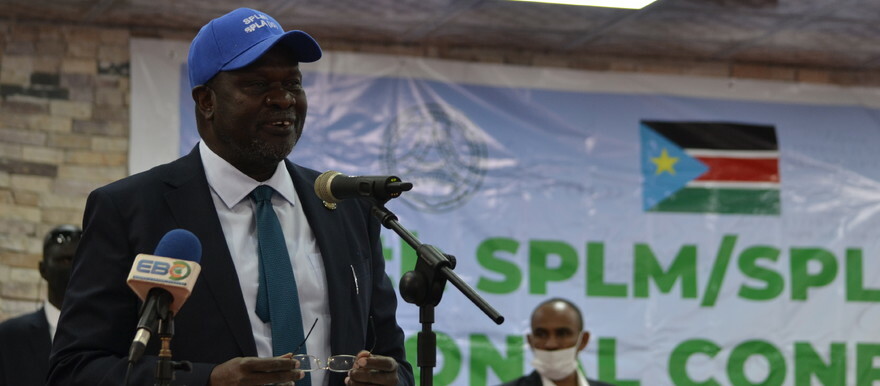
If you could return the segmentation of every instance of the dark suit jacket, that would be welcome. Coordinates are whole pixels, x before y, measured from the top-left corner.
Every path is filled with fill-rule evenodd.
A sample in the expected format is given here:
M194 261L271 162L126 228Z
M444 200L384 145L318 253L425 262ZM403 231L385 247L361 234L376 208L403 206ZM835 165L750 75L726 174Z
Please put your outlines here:
M35 312L19 316L0 323L0 386L20 386L43 385L47 374L49 354L52 343L49 331L49 326L44 310L41 309Z
M257 355L250 324L236 273L211 196L197 146L190 154L175 161L115 182L92 192L87 201L84 219L84 232L73 265L72 277L66 294L50 362L49 385L120 385L125 376L127 353L137 325L139 300L125 283L134 258L138 253L152 253L163 235L174 228L188 229L199 238L202 246L201 273L189 299L175 317L175 334L171 346L173 359L193 361L192 373L176 372L176 384L205 385L214 366L235 357ZM318 172L285 161L323 258L331 312L331 353L336 354L354 354L376 341L373 353L395 358L399 364L399 378L402 385L413 385L411 366L405 361L403 333L396 321L396 297L386 273L379 237L379 222L371 216L369 203L359 200L344 200L335 211L325 208L313 191ZM131 373L131 385L153 385L158 344L154 340ZM328 373L329 385L341 385L346 374ZM376 338L367 326L370 315L374 323ZM352 270L356 271L358 283L356 289Z
M533 371L529 374L503 384L502 386L542 386L542 382L540 376L537 371ZM614 385L607 383L590 379L587 380L590 386L614 386Z

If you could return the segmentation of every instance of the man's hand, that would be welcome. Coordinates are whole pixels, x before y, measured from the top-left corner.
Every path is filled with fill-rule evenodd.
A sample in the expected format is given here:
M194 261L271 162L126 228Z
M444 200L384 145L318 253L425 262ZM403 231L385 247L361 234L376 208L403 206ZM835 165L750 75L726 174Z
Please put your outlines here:
M210 377L209 386L249 386L290 382L304 378L304 372L295 369L299 368L299 362L292 359L292 354L286 354L282 356L270 358L242 357L234 358L217 366L213 369Z
M346 385L351 386L372 385L395 386L398 382L398 365L395 359L390 357L374 355L367 351L361 351L357 356L353 368L349 371L348 376L345 380Z

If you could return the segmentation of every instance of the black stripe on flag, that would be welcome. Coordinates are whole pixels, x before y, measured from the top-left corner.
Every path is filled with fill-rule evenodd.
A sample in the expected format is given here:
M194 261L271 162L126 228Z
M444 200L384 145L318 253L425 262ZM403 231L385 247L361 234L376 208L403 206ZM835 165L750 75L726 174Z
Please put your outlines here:
M675 121L671 122L657 121L642 121L642 123L655 131L659 134L683 148L698 149L733 150L778 150L778 146L775 127L770 125L762 125L721 122L687 122Z

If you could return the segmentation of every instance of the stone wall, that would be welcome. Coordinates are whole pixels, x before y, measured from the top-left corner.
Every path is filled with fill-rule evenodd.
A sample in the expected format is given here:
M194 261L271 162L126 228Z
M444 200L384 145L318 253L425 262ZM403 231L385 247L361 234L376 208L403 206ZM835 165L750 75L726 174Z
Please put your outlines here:
M129 120L129 41L132 33L125 29L4 20L0 15L0 320L38 308L46 290L37 270L43 235L58 223L80 224L86 197L92 189L127 175ZM325 50L363 52L430 57L465 61L606 71L670 74L867 86L880 86L880 75L876 72L858 72L842 69L805 68L793 66L770 66L757 63L693 62L655 58L585 57L536 54L525 51L506 51L483 48L397 46L321 40ZM151 31L150 36L188 40L196 31Z
M129 34L127 30L10 22L0 21L0 320L38 308L38 299L44 298L45 286L36 269L42 253L42 237L55 225L66 223L80 225L86 197L92 189L127 175L129 111Z

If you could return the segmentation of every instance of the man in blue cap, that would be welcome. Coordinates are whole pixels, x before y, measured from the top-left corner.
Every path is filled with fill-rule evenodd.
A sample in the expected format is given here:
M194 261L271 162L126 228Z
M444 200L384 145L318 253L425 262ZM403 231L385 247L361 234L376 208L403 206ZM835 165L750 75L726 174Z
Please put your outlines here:
M317 61L322 49L303 31L285 31L273 17L244 7L213 20L203 27L190 45L188 66L198 128L202 140L187 156L95 190L88 198L84 220L84 232L56 336L48 381L52 385L119 385L127 378L130 384L154 384L158 346L154 338L142 359L130 364L126 357L138 320L139 299L124 283L136 253L151 253L164 234L177 227L191 231L202 243L201 273L189 299L174 317L174 336L170 346L174 360L192 361L192 371L176 371L176 383L190 385L256 385L295 382L300 386L371 385L413 385L412 368L405 360L403 333L396 321L396 298L384 268L378 221L371 216L369 203L354 199L326 207L314 193L314 183L319 173L286 160L302 133L307 107L299 63ZM328 365L329 358L350 359L347 365Z

